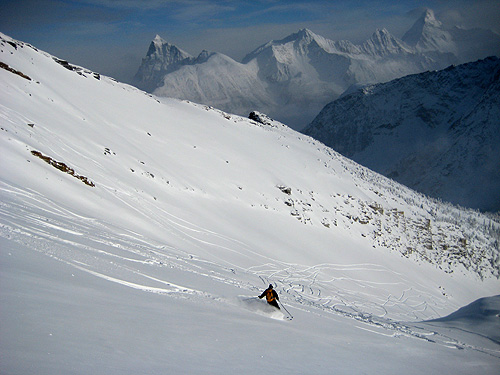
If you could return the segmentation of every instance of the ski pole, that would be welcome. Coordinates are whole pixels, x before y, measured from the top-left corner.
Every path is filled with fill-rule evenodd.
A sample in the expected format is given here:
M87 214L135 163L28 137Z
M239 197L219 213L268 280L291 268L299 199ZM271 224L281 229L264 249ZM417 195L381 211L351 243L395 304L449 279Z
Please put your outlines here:
M292 315L280 301L278 300L281 306L287 313L290 317L292 320L293 316Z

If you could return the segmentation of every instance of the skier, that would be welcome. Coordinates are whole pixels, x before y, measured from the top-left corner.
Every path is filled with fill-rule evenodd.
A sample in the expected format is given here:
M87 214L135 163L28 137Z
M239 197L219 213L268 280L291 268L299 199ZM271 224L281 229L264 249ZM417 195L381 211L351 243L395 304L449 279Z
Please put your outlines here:
M269 304L279 309L281 309L280 308L277 302L279 299L277 292L274 290L272 284L268 285L270 286L258 297L261 299L265 296L268 303Z

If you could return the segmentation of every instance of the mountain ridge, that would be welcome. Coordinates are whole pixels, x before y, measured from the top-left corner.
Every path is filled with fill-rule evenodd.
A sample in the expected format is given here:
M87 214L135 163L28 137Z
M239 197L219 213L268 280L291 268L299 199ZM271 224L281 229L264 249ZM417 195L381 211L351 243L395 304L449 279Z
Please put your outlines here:
M410 74L431 70L438 70L474 57L485 57L485 49L499 51L498 47L493 47L494 41L500 46L500 36L490 32L480 33L474 30L445 29L431 10L426 10L422 15L401 39L395 37L384 28L377 29L368 40L358 45L345 41L335 41L327 39L305 28L282 39L267 42L247 54L240 63L228 57L224 66L205 65L203 61L195 61L191 58L186 58L173 69L158 75L144 76L136 75L135 84L140 88L154 93L159 96L173 97L195 101L214 106L228 112L245 115L256 109L299 129L309 123L328 102L337 98L352 85L385 82ZM257 83L253 86L239 80L238 74L249 69L242 69L242 65L251 67L252 73L242 74L243 80L252 80ZM486 48L477 41L485 39L493 41ZM148 56L139 70L143 70L145 65L154 57ZM203 90L198 83L204 79ZM197 65L195 71L188 66ZM233 104L233 96L237 98ZM210 81L205 78L211 76Z
M500 160L494 146L500 141L495 131L498 127L498 112L495 108L500 105L500 89L499 85L500 59L492 57L487 59L448 68L440 71L416 74L385 83L365 86L328 104L304 132L332 147L336 150L368 167L426 194L469 207L490 211L500 211L500 202L497 196L500 189L500 181L496 172Z

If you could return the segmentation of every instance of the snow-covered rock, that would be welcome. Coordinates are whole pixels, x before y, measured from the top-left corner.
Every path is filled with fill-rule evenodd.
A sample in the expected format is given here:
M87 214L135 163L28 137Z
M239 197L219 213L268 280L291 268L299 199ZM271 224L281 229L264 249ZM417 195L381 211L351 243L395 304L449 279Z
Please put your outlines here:
M137 84L147 90L152 91L157 87L157 82L162 79L164 75L176 69L183 64L192 62L194 59L190 54L169 43L158 35L157 34L151 43L146 56L142 61L142 63L134 79Z
M494 57L458 66L453 66L441 71L423 73L409 76L383 84L369 85L328 104L303 132L323 142L344 155L372 169L426 194L461 205L491 211L500 211L500 153L498 149L500 142L500 59Z
M346 41L331 41L305 28L280 40L272 40L251 52L239 63L226 56L219 54L217 59L210 58L196 59L183 55L179 63L169 64L169 69L157 68L154 74L149 74L151 67L163 67L171 55L172 46L156 37L136 77L137 86L161 96L185 99L213 106L225 111L246 116L250 111L259 110L297 129L302 128L313 119L325 104L337 98L351 85L384 82L410 74L431 70L443 69L447 66L486 57L485 50L490 55L500 51L500 36L486 30L445 29L431 10L426 10L401 40L393 36L384 28L375 31L370 39L359 45ZM163 50L167 57L156 51Z
M0 142L2 166L0 170L0 298L2 305L0 330L1 374L234 373L263 374L272 362L276 374L345 374L373 372L391 374L445 373L466 374L480 368L482 374L496 374L500 360L498 344L473 341L458 330L450 332L439 327L425 328L418 321L441 318L482 297L498 294L499 236L500 224L496 218L434 201L358 165L316 141L258 112L253 120L184 101L157 97L55 57L0 33ZM270 282L275 286L283 305L294 317L286 322L287 310L271 311L264 301L256 298ZM398 351L411 352L412 356L393 356Z
M436 19L433 10L427 9L415 23L410 30L406 32L402 39L406 43L420 52L438 51L443 52L449 52L457 55L459 47L449 31L443 30L442 23Z

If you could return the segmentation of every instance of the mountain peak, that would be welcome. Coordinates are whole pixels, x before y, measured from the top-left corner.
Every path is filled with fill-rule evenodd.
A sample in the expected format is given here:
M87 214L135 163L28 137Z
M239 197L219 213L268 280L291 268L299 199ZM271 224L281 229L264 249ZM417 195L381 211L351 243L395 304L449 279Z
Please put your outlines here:
M212 53L204 49L198 56L195 60L194 64L200 64L205 62L215 53Z
M310 30L306 28L302 28L298 32L291 34L283 39L282 40L274 41L270 42L273 44L284 44L292 42L302 42L310 43L311 41L320 39L321 37L314 33Z
M427 51L456 52L456 47L449 32L443 29L442 24L435 16L434 12L430 9L426 9L421 16L401 39L406 43L412 47L415 47L419 52Z
M422 20L424 24L440 27L442 24L441 22L436 19L434 12L432 9L426 9L423 13L420 19Z
M317 35L310 30L306 28L302 28L304 29L301 29L295 34L302 38L315 38Z
M163 59L167 57L172 54L183 58L191 57L190 54L182 50L176 46L168 42L157 34L151 43L148 51L147 56L151 56L153 55L158 58Z
M134 78L137 86L147 91L153 90L157 86L157 82L166 74L184 63L194 58L188 53L169 43L157 34L151 42L147 54Z
M158 34L156 34L156 35L152 42L153 43L157 45L160 45L168 43Z
M381 29L377 29L373 34L370 39L363 44L363 50L371 55L386 55L391 53L395 53L408 52L407 49L401 41L393 36L387 29L383 28Z
M376 29L374 33L372 34L375 35L391 35L387 29L383 28L379 29Z
M374 33L372 35L370 39L373 40L377 40L381 42L385 40L386 41L391 39L395 39L390 33L387 29L383 28L381 29L376 29Z
M317 35L307 28L303 28L296 32L289 35L282 39L278 40L272 40L262 45L250 53L246 55L242 61L243 65L247 63L264 51L275 46L282 46L291 43L301 45L307 45L313 41L315 41L320 45L325 45L325 39L322 37Z

